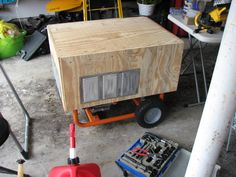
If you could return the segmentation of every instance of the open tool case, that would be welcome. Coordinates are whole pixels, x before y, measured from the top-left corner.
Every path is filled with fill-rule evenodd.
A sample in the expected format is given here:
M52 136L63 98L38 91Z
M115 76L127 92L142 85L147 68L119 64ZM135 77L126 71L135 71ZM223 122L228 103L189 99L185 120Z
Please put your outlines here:
M170 166L174 160L177 156L179 149L179 145L172 141L161 138L154 134L147 132L139 139L116 161L117 165L121 168L124 173L124 176L129 176L129 174L134 175L138 177L159 177L163 176L166 171Z

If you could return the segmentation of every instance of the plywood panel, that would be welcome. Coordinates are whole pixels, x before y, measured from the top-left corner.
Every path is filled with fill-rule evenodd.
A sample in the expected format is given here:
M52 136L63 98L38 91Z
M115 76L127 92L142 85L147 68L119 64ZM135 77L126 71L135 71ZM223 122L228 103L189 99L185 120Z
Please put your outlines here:
M50 46L56 55L53 55L53 61L56 63L59 77L61 82L63 107L66 111L103 104L139 97L147 96L167 92L175 91L177 88L182 57L183 47L183 42L179 39L149 19L144 17L136 17L134 18L101 20L68 24L62 24L49 26L50 39ZM136 94L128 93L127 96L116 97L108 99L103 99L86 103L81 102L81 97L80 93L81 85L80 81L82 77L85 77L109 73L122 72L136 69L140 71L140 77L133 80L139 80L138 89ZM121 88L115 88L114 84L115 76L111 75L104 79L108 82L104 84L102 78L101 81L106 89L102 91L102 95L107 95L107 97L114 97L116 90ZM130 85L124 84L128 88ZM130 88L135 85L133 83Z
M134 18L115 19L111 19L91 21L70 23L51 25L48 26L49 31L53 33L53 37L56 45L56 49L59 56L64 57L69 57L74 56L85 55L123 50L140 48L171 44L181 42L178 38L170 33L154 22L146 17L132 17Z

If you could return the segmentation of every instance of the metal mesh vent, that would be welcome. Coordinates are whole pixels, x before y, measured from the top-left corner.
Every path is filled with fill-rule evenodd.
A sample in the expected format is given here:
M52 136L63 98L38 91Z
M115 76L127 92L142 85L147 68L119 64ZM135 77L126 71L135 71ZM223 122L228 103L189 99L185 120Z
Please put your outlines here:
M116 97L133 95L138 93L139 82L140 78L140 69L134 69L136 70L131 70L122 72L110 73L102 74L93 76L83 77L81 79L81 100L83 103L100 100L103 99L115 98Z

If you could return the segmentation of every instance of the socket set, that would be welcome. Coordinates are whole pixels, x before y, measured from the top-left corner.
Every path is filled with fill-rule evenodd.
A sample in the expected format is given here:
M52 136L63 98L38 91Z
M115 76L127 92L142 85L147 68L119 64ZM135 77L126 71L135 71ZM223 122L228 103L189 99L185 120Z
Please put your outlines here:
M171 164L177 155L178 154L179 146L178 144L170 140L168 140L161 138L154 134L147 132L142 136L143 137L139 139L117 160L116 161L117 165L122 169L126 177L129 174L139 177L161 177Z

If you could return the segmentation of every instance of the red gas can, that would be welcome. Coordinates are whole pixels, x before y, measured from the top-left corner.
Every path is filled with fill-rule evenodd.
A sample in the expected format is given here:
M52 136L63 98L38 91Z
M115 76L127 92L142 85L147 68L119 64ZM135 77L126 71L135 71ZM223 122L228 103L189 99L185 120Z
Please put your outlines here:
M62 166L54 167L50 172L49 177L101 177L100 170L98 166L99 165L93 164L95 163L92 163L88 164L74 165Z
M75 134L75 126L74 124L70 124L70 156L68 160L68 164L70 165L64 166L60 166L52 168L49 174L49 177L101 177L100 169L98 165L93 163L85 164L79 164L79 159L76 155L75 149L76 147Z

